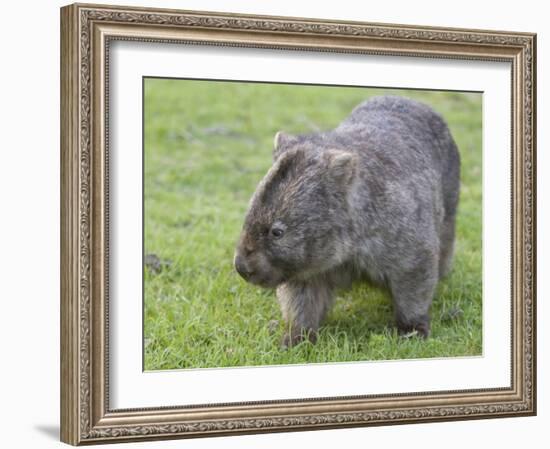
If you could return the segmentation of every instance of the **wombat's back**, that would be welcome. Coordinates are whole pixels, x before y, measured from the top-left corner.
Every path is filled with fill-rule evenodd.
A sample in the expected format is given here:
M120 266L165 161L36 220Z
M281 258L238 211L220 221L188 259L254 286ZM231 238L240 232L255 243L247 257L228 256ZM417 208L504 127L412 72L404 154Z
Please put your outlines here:
M441 184L445 215L455 215L458 200L460 162L457 147L443 118L428 106L422 103L402 97L383 96L372 98L358 105L346 119L335 130L336 134L347 140L347 146L360 155L365 165L383 169L387 178L403 179L417 174L437 179Z
M454 160L454 156L458 156L458 152L445 122L439 114L425 104L405 98L390 96L383 96L370 99L357 106L335 131L343 134L354 135L358 140L358 144L363 137L363 143L368 145L367 151L371 149L380 149L391 152L393 147L408 147L408 151L397 154L396 160L402 158L423 156L428 156L436 163L459 162Z

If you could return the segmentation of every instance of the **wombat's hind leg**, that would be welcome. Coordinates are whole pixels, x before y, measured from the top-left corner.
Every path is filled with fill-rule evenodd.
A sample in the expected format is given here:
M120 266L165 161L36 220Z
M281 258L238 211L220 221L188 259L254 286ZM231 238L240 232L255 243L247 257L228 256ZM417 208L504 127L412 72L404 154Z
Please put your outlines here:
M455 216L445 218L440 235L440 245L439 268L439 279L441 279L449 273L452 267L454 253L455 233Z
M331 305L333 300L333 295L331 287L325 282L318 280L309 281L291 282L283 284L277 288L277 297L281 307L283 318L287 324L288 329L282 340L282 346L287 347L293 346L308 338L313 343L315 343L319 326Z
M393 300L396 323L400 335L409 335L415 331L422 337L427 338L430 333L430 322L429 311L438 277L438 268L435 259L432 263L426 264L408 272L395 275L390 279L390 283Z

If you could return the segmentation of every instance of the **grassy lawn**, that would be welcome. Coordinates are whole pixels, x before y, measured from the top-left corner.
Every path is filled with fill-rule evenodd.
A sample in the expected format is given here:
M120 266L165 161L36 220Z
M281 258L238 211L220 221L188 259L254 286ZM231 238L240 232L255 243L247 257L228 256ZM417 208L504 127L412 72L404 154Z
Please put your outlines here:
M146 370L420 358L480 355L482 350L482 250L481 231L482 169L481 94L373 89L148 79L145 83L144 152L144 252L149 255L144 273L144 349ZM279 344L284 329L274 292L249 285L237 275L232 266L233 253L249 200L256 186L270 166L273 136L279 130L297 133L334 128L359 102L383 92L423 100L446 118L460 150L462 161L462 183L458 217L455 263L451 275L439 285L432 308L432 336L427 340L399 338L394 330L390 297L387 292L363 283L340 293L320 332L317 344L303 343L289 350L281 350Z

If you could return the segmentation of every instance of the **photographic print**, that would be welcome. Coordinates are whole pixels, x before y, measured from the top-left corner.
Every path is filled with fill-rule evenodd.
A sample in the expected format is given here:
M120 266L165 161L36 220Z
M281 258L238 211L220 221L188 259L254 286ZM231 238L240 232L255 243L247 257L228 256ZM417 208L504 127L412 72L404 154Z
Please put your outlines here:
M434 91L144 77L144 103L144 370L229 367L468 356L482 355L482 94L478 92Z
M72 445L534 415L536 411L536 128L536 35L525 33L204 12L74 4L61 10L61 440Z

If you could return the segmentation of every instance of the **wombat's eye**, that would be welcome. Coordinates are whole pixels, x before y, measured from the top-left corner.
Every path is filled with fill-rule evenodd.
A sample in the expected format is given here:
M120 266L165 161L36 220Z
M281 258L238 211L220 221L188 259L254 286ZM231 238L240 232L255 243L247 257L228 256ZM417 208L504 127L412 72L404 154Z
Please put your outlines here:
M271 235L276 238L279 238L283 236L284 232L284 230L279 228L272 228L271 231Z

